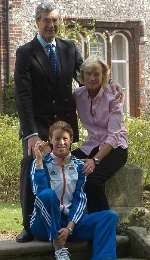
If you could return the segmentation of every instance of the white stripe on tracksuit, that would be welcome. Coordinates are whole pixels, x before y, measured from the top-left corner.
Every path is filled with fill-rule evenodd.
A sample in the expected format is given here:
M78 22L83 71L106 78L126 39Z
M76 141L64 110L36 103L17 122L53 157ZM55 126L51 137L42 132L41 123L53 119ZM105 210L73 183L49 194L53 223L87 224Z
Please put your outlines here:
M35 183L34 179L34 175L36 168L36 161L34 160L32 165L31 172L32 184L32 188L34 195L36 195L37 189L37 185Z
M30 220L30 227L31 227L35 219L36 215L36 209L34 208L31 219Z
M83 183L81 190L80 197L81 199L78 207L76 213L75 212L73 219L71 220L75 223L79 222L78 221L81 217L86 206L87 201L85 193L83 192L83 188L84 184Z
M52 224L51 217L47 211L42 201L41 201L37 196L35 200L35 204L41 211L41 213L45 219L48 225L51 226ZM36 216L36 209L34 208L30 222L30 228L33 224Z
M51 220L51 216L49 214L42 201L37 197L36 196L35 203L36 204L39 209L40 207L41 212L49 226L51 226L52 222Z

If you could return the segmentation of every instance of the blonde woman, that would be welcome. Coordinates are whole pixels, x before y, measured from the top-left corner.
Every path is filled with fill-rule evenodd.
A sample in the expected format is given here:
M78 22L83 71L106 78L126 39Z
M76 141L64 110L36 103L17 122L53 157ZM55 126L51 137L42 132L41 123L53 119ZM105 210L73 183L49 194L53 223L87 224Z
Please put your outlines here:
M105 193L105 182L118 170L127 162L127 132L124 125L123 114L123 102L118 102L113 91L108 82L109 74L109 67L98 57L88 57L82 65L80 72L81 80L84 86L76 89L74 95L75 97L78 114L82 123L88 132L88 136L86 140L79 149L72 151L75 156L79 158L87 158L85 165L85 172L88 173L86 187L85 186L88 202L88 210L91 212L108 209L109 207Z

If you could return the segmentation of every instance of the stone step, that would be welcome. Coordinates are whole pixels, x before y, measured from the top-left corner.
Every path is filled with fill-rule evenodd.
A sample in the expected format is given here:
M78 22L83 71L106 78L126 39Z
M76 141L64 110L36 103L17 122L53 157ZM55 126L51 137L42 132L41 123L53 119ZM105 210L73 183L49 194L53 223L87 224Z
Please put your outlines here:
M0 260L50 260L54 259L53 254L53 249L51 244L47 242L42 242L34 241L26 243L18 243L14 241L10 240L6 240L4 241L0 241ZM91 243L87 242L88 241L85 241L81 242L76 242L72 243L68 242L67 246L69 249L70 254L71 252L71 260L89 260L91 255ZM124 257L128 256L129 242L128 237L126 236L117 236L117 253L118 257Z
M142 227L129 227L128 230L128 234L130 241L130 252L133 257L145 258L146 260L150 260L150 232L146 232L148 231L144 228Z

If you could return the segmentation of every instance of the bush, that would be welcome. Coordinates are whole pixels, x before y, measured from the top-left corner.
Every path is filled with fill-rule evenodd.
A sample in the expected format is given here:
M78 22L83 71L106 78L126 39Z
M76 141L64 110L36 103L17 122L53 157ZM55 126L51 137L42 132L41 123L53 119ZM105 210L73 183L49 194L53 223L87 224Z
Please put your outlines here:
M16 117L10 117L6 115L1 115L0 118L0 200L7 201L16 201L18 200L19 190L19 167L22 154L21 144L18 139L18 131L19 127L18 120Z
M5 86L4 93L4 113L9 114L10 116L14 114L17 115L16 108L15 96L14 91L14 80L13 76L10 76L8 84Z
M18 139L18 134L19 128L18 117L11 117L7 115L1 115L0 118L0 200L7 201L18 201L19 197L19 175L20 161L22 157L22 152L21 143ZM139 165L144 171L144 183L150 183L150 174L149 170L150 166L150 119L135 118L131 118L127 117L126 120L126 124L128 129L129 135L128 140L129 138L129 154L128 163L133 164ZM80 145L84 141L86 136L86 132L79 121L80 135L80 139L79 143L74 145L74 148Z
M144 182L145 184L149 182L150 182L150 118L145 118L147 119L141 118L133 118L127 117L126 120L126 124L128 131L129 154L128 161L130 163L135 164L139 166L143 169L144 173Z

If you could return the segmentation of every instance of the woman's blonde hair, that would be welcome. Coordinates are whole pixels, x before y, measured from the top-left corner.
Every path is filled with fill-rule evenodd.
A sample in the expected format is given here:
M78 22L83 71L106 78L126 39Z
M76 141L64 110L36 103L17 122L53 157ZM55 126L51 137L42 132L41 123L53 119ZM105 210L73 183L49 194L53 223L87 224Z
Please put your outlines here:
M91 69L95 67L97 65L101 65L102 69L102 86L108 85L107 84L109 79L110 71L109 67L99 58L101 57L95 56L89 56L82 64L80 69L80 73L79 78L80 76L80 82L84 84L84 73L87 69L91 68Z

